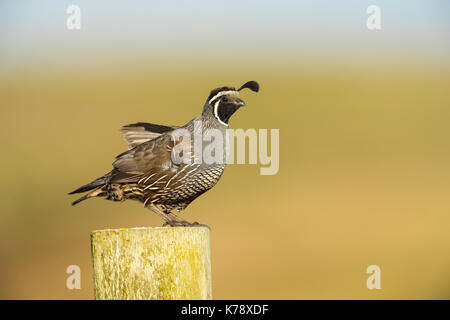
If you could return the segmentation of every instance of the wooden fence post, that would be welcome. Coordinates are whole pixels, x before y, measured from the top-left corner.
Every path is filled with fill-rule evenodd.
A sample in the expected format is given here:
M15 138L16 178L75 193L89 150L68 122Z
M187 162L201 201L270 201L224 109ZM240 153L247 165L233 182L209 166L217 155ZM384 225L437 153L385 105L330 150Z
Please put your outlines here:
M172 227L150 228L137 228L92 231L91 236L91 244L94 273L94 299L212 299L209 231L208 227Z

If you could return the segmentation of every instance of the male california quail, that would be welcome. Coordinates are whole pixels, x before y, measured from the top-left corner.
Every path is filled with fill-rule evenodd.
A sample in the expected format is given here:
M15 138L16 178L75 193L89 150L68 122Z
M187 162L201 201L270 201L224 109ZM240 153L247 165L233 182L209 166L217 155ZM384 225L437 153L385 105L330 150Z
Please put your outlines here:
M215 153L221 161L201 161L204 142L200 142L200 153L195 149L196 139L198 134L203 136L209 132L225 135L229 119L239 108L245 104L239 97L239 91L244 88L248 88L255 92L259 92L259 84L254 81L249 81L237 90L231 87L222 87L212 90L204 106L202 114L180 127L158 125L147 123L137 123L124 126L121 130L129 146L129 150L117 156L114 162L112 171L101 177L69 193L70 194L91 191L71 204L73 205L92 197L103 197L108 200L119 201L130 199L142 202L144 206L155 212L165 220L164 225L177 226L185 226L198 225L198 223L189 223L173 212L173 208L179 211L184 209L196 198L213 187L219 180L225 167L226 153L221 152L220 148L216 148ZM227 145L219 143L221 148Z

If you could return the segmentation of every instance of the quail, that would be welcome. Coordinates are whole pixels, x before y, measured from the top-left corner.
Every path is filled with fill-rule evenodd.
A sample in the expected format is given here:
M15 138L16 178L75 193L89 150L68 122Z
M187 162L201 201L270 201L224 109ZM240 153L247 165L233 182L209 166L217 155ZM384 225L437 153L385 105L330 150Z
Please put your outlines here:
M114 201L136 200L165 220L164 226L189 226L200 225L196 222L191 223L181 218L178 213L183 210L194 200L202 194L211 189L220 179L224 170L226 161L198 161L198 153L192 146L192 141L196 139L195 134L214 131L225 135L230 117L241 107L245 105L244 101L239 98L239 93L242 89L247 88L255 92L259 92L259 84L255 81L248 81L238 89L231 87L220 87L211 91L204 105L202 113L183 126L167 126L141 122L124 126L121 131L129 149L118 155L113 163L113 168L110 172L71 192L69 194L89 192L71 204L75 205L84 200L95 197L100 197ZM181 158L177 159L174 155L176 149ZM177 138L180 132L184 132L183 138ZM226 155L221 156L225 159Z

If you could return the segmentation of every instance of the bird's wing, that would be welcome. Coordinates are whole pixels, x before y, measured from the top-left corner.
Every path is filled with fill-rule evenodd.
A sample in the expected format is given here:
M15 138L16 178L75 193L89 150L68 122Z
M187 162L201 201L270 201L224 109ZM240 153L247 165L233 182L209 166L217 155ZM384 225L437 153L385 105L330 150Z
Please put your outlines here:
M123 134L123 137L128 144L129 150L145 142L153 139L159 136L165 132L171 131L177 128L176 126L170 126L160 125L149 123L138 122L138 123L131 124L123 126L120 130Z
M186 166L185 164L177 164L172 161L172 150L176 144L183 143L183 140L174 141L170 134L161 134L161 135L149 141L143 143L117 156L116 160L113 162L114 172L109 182L111 183L138 182L147 186L151 185L155 187L160 187L164 184L170 183L170 179L175 176L178 172Z

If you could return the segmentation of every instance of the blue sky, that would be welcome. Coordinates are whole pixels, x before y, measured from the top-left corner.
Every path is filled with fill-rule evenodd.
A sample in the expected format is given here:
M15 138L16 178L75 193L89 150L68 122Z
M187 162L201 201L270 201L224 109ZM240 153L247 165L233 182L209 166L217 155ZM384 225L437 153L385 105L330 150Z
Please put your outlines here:
M308 1L136 1L113 1L99 0L95 1L3 0L0 4L0 56L4 65L56 56L125 55L151 54L155 56L198 55L218 55L233 52L245 55L280 56L319 55L404 55L410 58L419 57L429 57L447 62L450 48L450 1L342 1L330 0ZM76 4L81 8L82 30L69 32L66 27L66 9L69 4ZM366 9L371 3L381 7L382 31L369 31L364 24L367 18Z

